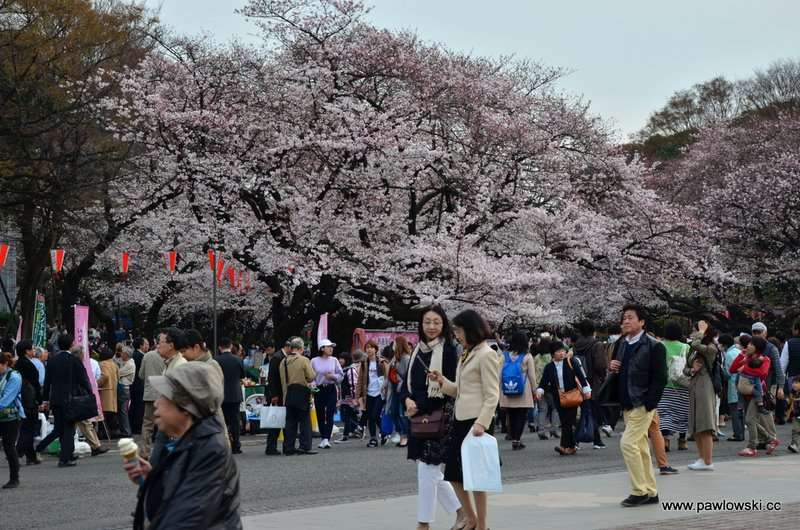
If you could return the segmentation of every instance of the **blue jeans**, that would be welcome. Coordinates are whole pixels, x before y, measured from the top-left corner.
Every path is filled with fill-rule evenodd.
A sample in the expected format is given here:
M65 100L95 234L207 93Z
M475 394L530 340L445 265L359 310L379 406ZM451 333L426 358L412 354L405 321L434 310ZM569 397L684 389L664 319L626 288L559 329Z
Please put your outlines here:
M404 437L408 435L409 431L409 420L405 414L406 409L404 404L397 393L393 393L390 403L390 414L396 430L400 436Z

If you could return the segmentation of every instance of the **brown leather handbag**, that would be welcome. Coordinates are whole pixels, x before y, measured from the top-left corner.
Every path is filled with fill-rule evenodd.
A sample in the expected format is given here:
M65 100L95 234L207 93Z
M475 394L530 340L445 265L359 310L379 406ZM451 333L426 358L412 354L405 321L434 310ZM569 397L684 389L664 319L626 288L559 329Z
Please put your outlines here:
M447 425L446 417L443 409L437 409L428 414L417 414L410 418L411 435L416 439L425 440L441 439L445 436Z
M559 391L560 408L575 408L579 406L583 403L584 399L579 379L575 377L577 387L568 391ZM566 359L570 369L575 373L570 359Z

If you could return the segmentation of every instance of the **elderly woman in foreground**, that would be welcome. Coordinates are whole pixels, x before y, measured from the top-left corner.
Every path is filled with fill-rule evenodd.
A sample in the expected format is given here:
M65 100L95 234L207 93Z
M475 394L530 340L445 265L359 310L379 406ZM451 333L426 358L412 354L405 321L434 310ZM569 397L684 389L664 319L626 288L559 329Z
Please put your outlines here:
M152 451L150 462L142 458L124 464L129 478L140 486L134 524L134 529L187 529L191 528L224 529L242 529L239 511L239 474L225 437L225 430L215 415L224 398L220 384L212 384L216 377L211 368L204 363L191 362L180 366L169 375L149 377L150 382L160 395L155 404L155 421L160 431L166 435L157 439Z

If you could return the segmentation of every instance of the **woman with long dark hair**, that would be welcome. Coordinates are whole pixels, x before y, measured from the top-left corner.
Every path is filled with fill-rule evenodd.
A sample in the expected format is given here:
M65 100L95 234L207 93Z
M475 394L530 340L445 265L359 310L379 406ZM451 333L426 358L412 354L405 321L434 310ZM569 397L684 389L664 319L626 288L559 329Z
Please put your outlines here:
M486 530L488 514L487 492L474 491L474 508L469 493L463 488L463 472L461 456L461 445L468 434L479 437L491 430L500 392L500 360L498 354L485 342L493 336L487 323L475 310L464 310L453 319L454 334L465 349L459 361L454 382L443 376L441 372L433 369L428 377L440 384L444 393L455 398L455 417L449 442L444 478L452 484L468 518L467 529Z
M508 428L513 450L525 449L525 445L521 442L521 438L529 412L533 406L534 401L532 389L536 386L537 380L533 357L528 352L528 339L525 333L517 332L512 335L508 350L503 353L501 372L501 379L502 391L500 397L500 408L505 410L509 424Z
M429 371L436 370L454 379L457 370L458 354L453 344L449 321L445 312L439 305L433 305L422 310L418 327L419 341L410 358L407 379L400 388L399 395L404 401L407 416L412 417L418 414L430 414L443 411L444 421L449 422L452 416L453 400L446 395L438 382L428 378ZM417 530L427 530L434 521L437 501L447 513L458 513L454 529L459 530L466 528L468 522L452 485L445 481L441 468L447 453L447 432L440 438L418 439L410 432L408 442L407 459L417 461L418 483Z
M691 378L689 384L689 412L688 431L694 438L698 452L698 459L687 467L691 470L698 471L710 471L714 469L712 461L713 443L713 435L717 430L716 394L713 384L711 372L719 352L715 339L718 335L718 331L703 320L698 325L698 331L693 334L690 353L687 362L686 374Z

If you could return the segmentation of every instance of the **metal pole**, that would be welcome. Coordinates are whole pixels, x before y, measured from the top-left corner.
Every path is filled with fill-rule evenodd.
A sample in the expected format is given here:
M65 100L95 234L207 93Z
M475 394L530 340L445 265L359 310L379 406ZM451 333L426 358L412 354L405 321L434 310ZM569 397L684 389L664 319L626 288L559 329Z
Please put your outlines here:
M212 355L217 355L218 341L217 302L217 276L216 278L217 262L218 256L215 255L214 266L212 272L212 295L213 303L212 301L213 309L213 348Z

